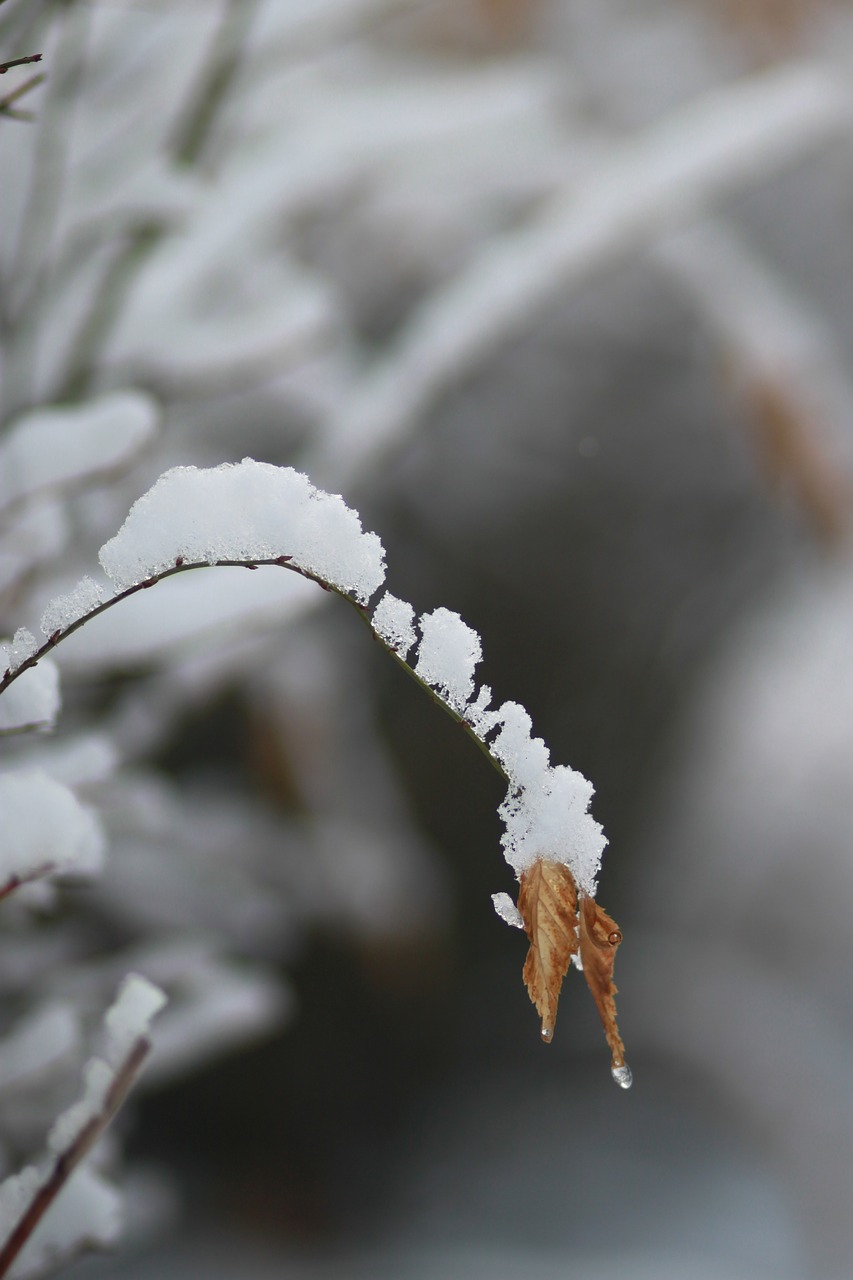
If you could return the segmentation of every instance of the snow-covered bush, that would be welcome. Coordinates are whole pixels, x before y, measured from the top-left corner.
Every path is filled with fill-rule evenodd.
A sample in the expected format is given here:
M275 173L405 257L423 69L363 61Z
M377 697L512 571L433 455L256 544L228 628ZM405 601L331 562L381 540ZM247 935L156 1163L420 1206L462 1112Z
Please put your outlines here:
M526 701L561 755L595 778L617 857L607 867L617 894L631 870L640 962L624 971L643 1051L726 1093L738 1138L763 1086L758 1067L740 1082L709 1017L719 991L764 990L739 932L754 927L753 860L726 847L725 796L744 793L738 841L750 845L750 788L719 784L737 717L675 802L660 764L673 711L730 620L801 556L798 531L761 494L746 438L830 546L844 546L853 322L841 262L853 105L847 63L853 33L843 5L634 1L223 0L216 4L4 1L0 15L0 237L0 678L0 906L0 1111L6 1232L45 1194L81 1120L52 1129L44 1165L28 1164L73 1098L104 1012L128 972L166 993L140 1089L178 1079L287 1023L296 1004L288 978L309 937L340 936L384 973L404 940L437 938L454 870L436 846L466 824L444 779L452 820L424 819L415 775L437 784L457 760L441 742L430 766L408 767L410 706L374 672L371 655L384 647L505 777L499 839L524 888L519 909L505 890L494 895L499 915L533 931L531 901L562 900L570 926L560 941L532 940L559 970L613 949L619 930L587 917L603 843L584 776L551 760L526 711L475 684L482 634L491 684ZM118 1231L115 1139L88 1158L61 1197L81 1197L20 1266L33 1274ZM844 1256L850 1227L836 1200L820 1196L816 1138L777 1113L794 1110L783 1088L763 1111L802 1202L811 1259ZM86 1068L85 1123L100 1126L127 1061L109 1029L101 1067ZM571 1113L566 1127L586 1151L622 1148ZM158 997L134 980L132 1004L139 1043ZM753 756L768 751L769 695L754 714ZM554 1017L533 967L525 972L549 1039ZM232 709L214 748L205 739L205 708ZM778 936L796 934L804 916L775 903ZM844 1126L833 1135L833 1180L844 1184ZM484 977L470 963L462 1003L473 1008ZM811 905L812 880L792 878L791 897ZM613 1013L610 970L597 986L603 1013ZM614 1067L627 1080L618 1033L610 1029ZM214 769L174 767L193 750ZM530 882L541 858L561 871ZM844 920L843 876L832 906Z

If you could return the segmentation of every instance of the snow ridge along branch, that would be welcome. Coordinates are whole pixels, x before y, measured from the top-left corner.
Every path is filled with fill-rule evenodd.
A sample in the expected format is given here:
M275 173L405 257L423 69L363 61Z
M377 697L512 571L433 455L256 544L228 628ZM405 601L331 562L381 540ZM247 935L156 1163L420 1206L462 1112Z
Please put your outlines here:
M603 966L584 964L595 930L585 902L593 903L605 836L589 811L593 786L570 766L552 765L545 742L531 735L532 721L525 708L511 701L493 709L488 685L475 692L474 671L483 654L479 636L455 613L441 607L417 620L418 639L413 606L385 592L371 615L367 607L385 579L385 551L377 535L362 530L360 518L340 497L317 490L301 472L248 459L214 468L177 467L165 473L132 507L121 530L100 549L100 561L114 594L87 576L70 592L50 602L41 620L45 643L20 650L0 682L0 693L75 631L114 605L170 576L210 566L280 567L304 576L347 601L400 666L465 730L508 784L499 812L504 824L503 851L521 883L520 913L508 912L504 895L497 895L498 914L526 930L531 944L524 980L542 1017L542 1038L550 1043L561 983L571 957L585 969L612 1047L614 1077L624 1086L631 1082L615 1023L613 960L621 934L608 916L603 934ZM544 945L548 895L530 892L530 876L540 879L542 865L560 867L571 882L557 920L565 936L560 946ZM536 968L538 978L532 986L527 971ZM407 656L417 643L416 662Z

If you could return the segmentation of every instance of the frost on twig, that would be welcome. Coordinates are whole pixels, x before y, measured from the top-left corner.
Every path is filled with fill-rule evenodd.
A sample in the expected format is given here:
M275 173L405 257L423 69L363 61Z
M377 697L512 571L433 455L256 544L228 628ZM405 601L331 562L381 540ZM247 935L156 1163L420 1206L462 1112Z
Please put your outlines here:
M28 1166L0 1185L0 1277L10 1274L17 1280L36 1275L88 1248L113 1242L120 1227L116 1192L87 1164L78 1170L54 1212L44 1221L47 1211L89 1153L124 1101L150 1048L149 1025L166 1001L163 993L144 978L129 974L104 1019L106 1044L103 1056L91 1058L84 1071L84 1088L81 1097L57 1119L48 1136L48 1154L40 1167Z

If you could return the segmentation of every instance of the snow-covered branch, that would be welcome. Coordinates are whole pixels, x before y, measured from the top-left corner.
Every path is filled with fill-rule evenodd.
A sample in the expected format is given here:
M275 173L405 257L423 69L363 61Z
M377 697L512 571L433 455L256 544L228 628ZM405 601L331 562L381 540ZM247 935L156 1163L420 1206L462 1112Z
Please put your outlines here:
M92 578L84 578L73 591L47 605L41 625L48 639L0 679L0 695L61 642L104 611L174 575L211 566L278 567L298 573L348 601L366 621L366 606L385 578L384 549L376 534L363 532L359 517L337 497L314 488L305 476L292 470L248 460L211 469L177 468L163 475L134 505L121 531L101 548L100 562L116 591L109 597ZM565 766L552 767L544 741L531 737L531 719L523 707L511 702L491 710L491 690L483 685L475 695L474 671L483 654L479 637L457 614L442 608L421 617L416 664L405 661L415 638L413 606L386 594L378 605L371 630L409 675L475 740L508 783L509 791L500 811L506 827L504 853L519 876L538 858L547 857L567 863L582 891L593 896L604 837L587 810L593 788L580 774Z
M130 974L104 1019L106 1042L103 1056L93 1057L85 1067L83 1095L57 1119L48 1137L48 1155L41 1167L28 1166L0 1185L0 1278L11 1273L17 1280L40 1274L91 1245L114 1241L119 1228L117 1196L90 1166L80 1170L71 1186L78 1192L72 1203L72 1212L53 1215L42 1226L42 1221L63 1188L91 1151L124 1102L150 1049L149 1030L152 1019L166 1003L164 994L144 978Z

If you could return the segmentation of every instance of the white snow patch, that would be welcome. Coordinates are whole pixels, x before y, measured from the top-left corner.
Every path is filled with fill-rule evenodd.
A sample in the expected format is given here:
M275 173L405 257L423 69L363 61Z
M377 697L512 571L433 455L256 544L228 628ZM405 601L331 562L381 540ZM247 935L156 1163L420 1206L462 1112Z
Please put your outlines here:
M482 741L499 721L499 712L490 708L492 693L490 686L484 684L479 690L475 699L465 707L465 719Z
M40 771L11 771L0 776L0 812L4 816L0 828L0 888L17 879L23 880L42 871L92 874L101 868L105 843L101 830L92 814L82 806L69 789Z
M601 857L606 841L601 828L588 811L594 788L584 776L567 766L550 766L548 750L542 739L530 737L531 720L524 708L515 703L504 703L497 715L502 727L489 749L506 771L510 786L498 812L505 825L502 843L507 860L519 876L537 859L544 858L562 862L570 868L580 890L594 896Z
M53 727L61 706L58 667L49 659L42 659L38 664L22 672L0 695L0 729L5 731L27 727ZM4 656L7 646L1 645L0 650L0 674L12 663Z
M404 660L416 639L416 634L414 624L415 612L412 605L395 597L387 591L377 605L372 616L372 626L376 634L398 654Z
M38 645L36 640L32 633L26 628L18 628L15 633L11 644L1 646L6 654L0 655L0 664L4 664L4 669L15 671L36 652Z
M364 604L384 580L384 549L376 534L363 533L358 515L348 508L341 497L318 491L302 473L245 458L240 464L227 464L214 468L177 467L167 472L134 504L120 532L100 550L101 565L118 592L170 569L181 556L188 563L215 563L221 560L265 560L289 555L292 565L317 575L324 582L350 594Z
M500 918L513 927L524 929L524 922L520 911L509 895L504 892L492 893L492 901L496 912Z
M564 862L571 870L581 892L594 896L601 855L606 844L601 828L587 810L594 789L584 776L565 765L546 769L537 785L527 786L518 791L510 790L498 811L506 827L502 841L507 859L519 875L540 857Z
M482 655L480 638L476 631L465 623L458 614L444 608L438 608L433 613L422 615L419 622L422 634L415 673L437 690L454 710L460 713L474 693L473 672Z
M501 727L490 748L492 755L502 764L512 788L536 787L541 785L549 765L549 752L542 738L531 738L532 721L527 711L519 703L507 702L498 710L496 723L500 723Z
M157 986L139 975L130 974L125 979L114 1003L106 1014L105 1023L108 1038L107 1059L113 1067L118 1066L128 1054L136 1041L147 1033L153 1018L166 1005L166 996Z
M82 578L71 590L50 600L43 613L40 622L40 628L45 636L49 638L57 632L63 631L96 608L106 599L106 593L103 586L87 575Z

